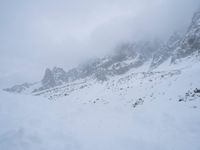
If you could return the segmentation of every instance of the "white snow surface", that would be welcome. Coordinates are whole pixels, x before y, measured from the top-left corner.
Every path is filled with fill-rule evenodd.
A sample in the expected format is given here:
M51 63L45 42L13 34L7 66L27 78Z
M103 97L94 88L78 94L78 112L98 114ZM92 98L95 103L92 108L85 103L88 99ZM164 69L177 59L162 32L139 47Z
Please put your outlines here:
M106 82L99 83L92 80L80 85L85 85L81 89L79 85L71 86L71 93L67 86L52 92L46 93L46 97L52 96L56 94L61 94L59 98L49 100L41 96L35 96L12 94L4 92L0 92L0 150L200 150L200 94L190 96L186 96L187 91L192 93L196 88L200 88L200 64L197 62L188 67L181 68L164 71L144 72L130 72L124 75L115 77ZM67 92L70 94L66 96L62 95Z

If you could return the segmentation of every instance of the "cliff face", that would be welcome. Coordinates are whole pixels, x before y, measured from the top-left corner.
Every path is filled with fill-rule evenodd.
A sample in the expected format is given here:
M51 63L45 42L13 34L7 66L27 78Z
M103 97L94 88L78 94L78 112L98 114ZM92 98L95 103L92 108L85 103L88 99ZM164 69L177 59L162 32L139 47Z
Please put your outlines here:
M171 57L173 56L174 52L179 45L180 41L182 37L183 36L179 33L174 33L164 45L157 51L156 51L153 55L152 61L150 67L151 69L155 69L156 68L167 60Z
M41 82L42 83L42 87L37 90L38 92L38 90L42 90L54 87L62 84L66 82L67 82L67 78L66 73L62 68L55 67L51 70L48 68L46 69L45 74Z
M178 47L176 48L174 58L173 56L173 61L175 61L177 59L183 58L188 56L194 53L194 52L199 53L200 51L200 12L196 12L193 17L192 20L190 27L189 26L188 30L185 35L180 42Z

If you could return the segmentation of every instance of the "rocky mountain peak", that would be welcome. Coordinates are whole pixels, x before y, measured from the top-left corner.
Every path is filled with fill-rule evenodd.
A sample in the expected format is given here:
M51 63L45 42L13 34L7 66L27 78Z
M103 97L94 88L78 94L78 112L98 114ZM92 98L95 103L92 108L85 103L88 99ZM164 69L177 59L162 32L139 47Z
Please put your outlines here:
M67 74L64 69L58 67L54 67L52 71L54 76L54 79L57 85L62 84L62 83L67 81Z
M200 10L193 15L193 16L191 24L186 33L180 42L179 46L176 48L175 55L172 60L173 61L175 61L177 59L186 57L196 52L200 53Z
M64 73L65 72L64 69L63 69L59 67L54 67L52 70L52 72L57 73Z
M200 26L200 10L198 11L194 14L194 15L192 19L192 27Z
M43 86L45 87L43 88L48 88L52 87L56 85L56 83L54 79L54 75L52 71L48 68L45 70L44 78L43 76L42 82L41 80Z
M45 71L44 77L43 78L41 82L42 84L42 89L46 89L59 85L63 84L62 83L67 81L67 77L66 73L63 69L58 67L54 67L52 70L48 68Z

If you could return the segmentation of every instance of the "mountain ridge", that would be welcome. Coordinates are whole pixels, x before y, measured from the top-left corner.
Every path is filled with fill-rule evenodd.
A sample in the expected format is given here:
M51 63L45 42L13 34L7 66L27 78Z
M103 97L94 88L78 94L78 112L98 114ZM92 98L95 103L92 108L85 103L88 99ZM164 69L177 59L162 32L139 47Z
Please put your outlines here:
M185 34L175 33L170 37L166 43L157 43L148 41L144 41L136 43L125 43L120 45L116 47L115 51L112 55L102 58L96 59L89 63L84 64L70 70L66 71L63 69L55 66L52 70L48 68L46 69L42 80L36 83L25 83L20 85L16 85L10 88L4 89L5 91L17 93L22 93L28 89L31 89L29 93L35 93L39 92L67 84L75 82L79 80L87 80L87 78L91 78L99 82L103 82L108 80L116 76L125 74L131 70L135 70L134 72L145 66L146 68L144 71L148 73L153 71L166 62L169 65L174 65L182 59L189 57L193 57L195 59L200 56L200 10L194 14L191 23L187 30Z

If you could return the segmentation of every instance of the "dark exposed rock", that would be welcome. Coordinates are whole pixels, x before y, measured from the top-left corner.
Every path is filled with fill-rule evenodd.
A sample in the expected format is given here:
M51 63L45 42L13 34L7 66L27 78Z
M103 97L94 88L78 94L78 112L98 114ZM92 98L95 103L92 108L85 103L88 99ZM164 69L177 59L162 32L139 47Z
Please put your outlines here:
M24 84L18 85L16 85L10 88L3 89L4 91L16 93L20 93L24 91L28 88L32 86L33 85L35 84L33 83L34 84L25 83Z
M52 87L56 85L56 81L55 83L53 72L49 69L48 68L45 70L45 74L41 82L42 82L42 84L44 88L48 88Z
M145 101L141 98L140 98L132 105L134 109L136 107L139 105L142 105L144 102Z
M182 36L181 33L179 33L175 32L169 39L159 50L154 53L151 64L150 68L153 69L157 67L163 63L168 59L173 56L173 54L176 48L179 44L180 40Z
M176 52L172 59L172 62L176 61L176 59L178 59L186 57L194 53L195 52L200 53L200 11L199 11L195 13L192 19L192 22L186 33L180 42L179 46L177 47L175 52Z
M200 89L197 89L197 87L194 91L194 93L200 93Z

